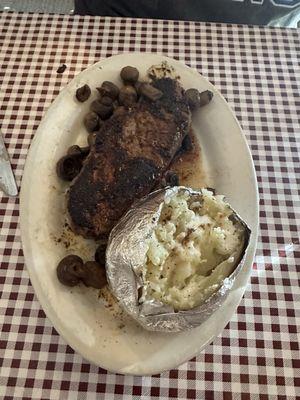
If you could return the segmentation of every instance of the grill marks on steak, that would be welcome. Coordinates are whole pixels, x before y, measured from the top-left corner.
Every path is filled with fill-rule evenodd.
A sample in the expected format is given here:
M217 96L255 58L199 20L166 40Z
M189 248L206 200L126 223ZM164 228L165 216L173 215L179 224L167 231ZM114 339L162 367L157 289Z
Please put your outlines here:
M177 82L168 78L155 80L154 85L163 92L162 98L156 102L149 101L145 98L141 98L138 104L130 109L115 115L105 122L97 135L95 144L86 160L80 173L74 180L71 185L68 196L68 209L73 230L86 237L91 237L99 239L106 239L111 229L119 219L129 208L135 200L148 194L157 184L167 169L175 154L180 147L183 139L188 132L190 121L190 114L183 90Z

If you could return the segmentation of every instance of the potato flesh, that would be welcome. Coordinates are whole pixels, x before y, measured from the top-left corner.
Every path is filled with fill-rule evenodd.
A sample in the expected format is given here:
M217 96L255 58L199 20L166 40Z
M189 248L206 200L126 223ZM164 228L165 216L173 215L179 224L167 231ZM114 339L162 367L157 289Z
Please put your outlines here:
M144 270L144 286L141 301L153 298L172 306L177 310L188 310L200 305L219 288L222 282L234 269L242 251L244 240L244 230L241 224L232 222L230 218L233 212L222 196L214 196L209 190L202 190L202 196L197 199L186 191L181 191L166 200L163 206L158 223L153 232L148 244L147 260Z

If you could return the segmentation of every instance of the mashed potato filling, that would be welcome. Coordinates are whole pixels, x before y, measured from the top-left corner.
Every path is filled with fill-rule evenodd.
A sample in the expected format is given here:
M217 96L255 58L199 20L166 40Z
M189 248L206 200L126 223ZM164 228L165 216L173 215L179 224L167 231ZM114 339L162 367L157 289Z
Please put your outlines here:
M243 249L244 241L244 230L242 225L229 217L234 213L227 203L223 200L223 196L214 196L212 192L204 189L199 196L191 196L188 191L182 190L165 200L161 212L159 220L149 240L149 245L144 272L144 286L141 301L153 298L171 306L176 310L188 310L200 305L219 288L222 282L234 269Z

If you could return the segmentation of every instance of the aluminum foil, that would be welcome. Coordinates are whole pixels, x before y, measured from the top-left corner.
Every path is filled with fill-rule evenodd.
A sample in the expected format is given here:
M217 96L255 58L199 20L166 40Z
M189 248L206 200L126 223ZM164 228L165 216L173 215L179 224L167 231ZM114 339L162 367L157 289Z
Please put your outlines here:
M181 190L188 191L189 195L199 197L201 190L197 191L184 187L168 187L154 192L137 202L121 219L111 232L108 243L106 254L106 267L108 282L111 290L123 308L147 330L166 332L176 332L194 328L200 325L215 311L222 305L233 285L235 279L241 269L249 243L251 231L233 209L232 218L245 228L245 243L240 257L234 270L229 277L225 278L218 290L199 306L187 311L175 311L172 307L154 299L145 301L139 305L139 289L143 287L142 271L146 262L146 255L148 248L147 241L150 237L159 219L165 199Z

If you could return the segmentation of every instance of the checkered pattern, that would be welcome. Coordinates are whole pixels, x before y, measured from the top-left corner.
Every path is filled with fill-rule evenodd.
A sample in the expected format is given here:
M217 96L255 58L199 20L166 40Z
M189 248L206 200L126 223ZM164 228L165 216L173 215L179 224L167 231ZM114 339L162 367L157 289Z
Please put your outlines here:
M0 399L138 399L156 398L239 399L294 399L300 396L299 309L299 275L300 255L299 232L299 186L300 182L299 143L296 138L300 131L299 66L299 32L294 30L200 23L48 15L3 13L0 17L0 68L1 96L0 121L17 180L19 185L30 142L46 109L62 88L78 73L89 65L105 57L125 51L144 51L162 53L180 60L197 69L219 88L234 110L243 127L251 149L257 173L261 201L260 222L261 233L251 280L239 308L221 335L198 356L175 370L151 377L138 377L115 375L88 363L72 350L57 333L41 309L29 280L22 253L18 223L19 200L1 196L0 213L1 232L0 243L1 258L0 281L1 294L0 309ZM55 72L61 63L68 65L66 71L60 75Z

